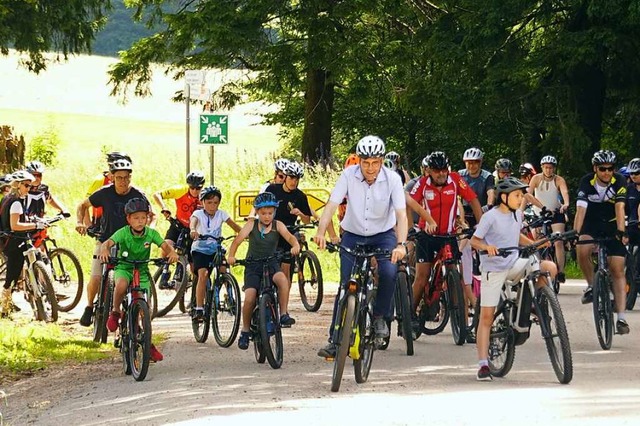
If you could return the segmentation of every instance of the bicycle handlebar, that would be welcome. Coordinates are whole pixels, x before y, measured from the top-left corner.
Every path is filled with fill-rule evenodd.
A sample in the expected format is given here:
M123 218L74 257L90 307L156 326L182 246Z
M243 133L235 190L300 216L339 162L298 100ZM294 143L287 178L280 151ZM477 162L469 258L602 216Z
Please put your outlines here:
M204 234L206 235L202 235L198 236L197 240L209 240L209 239L217 241L219 243L232 238L235 238L235 235L230 236L226 237L220 237Z
M124 263L133 265L134 267L137 266L152 263L158 266L163 265L167 263L167 258L152 258L144 260L130 260L125 257L117 257L109 256L107 263L115 265L119 263ZM93 255L93 259L98 259L101 257L97 255Z
M288 225L287 228L289 232L294 233L302 229L312 229L318 226L318 222L314 221L313 221L308 224L300 223L292 225Z
M566 241L567 240L571 240L577 238L578 234L576 230L570 230L562 233L558 232L552 234L545 238L538 240L531 244L526 246L520 246L499 248L498 251L497 256L508 257L511 252L517 251L520 253L530 256L542 245L548 242L554 242L560 240ZM478 254L484 255L488 254L488 250L480 250Z
M391 257L391 251L378 248L371 250L367 251L366 247L358 246L358 245L354 248L346 247L340 244L335 244L327 242L326 246L328 251L333 253L341 250L356 257L369 257L376 256L387 257Z
M284 253L279 252L273 255L260 258L254 258L236 259L235 262L236 265L245 266L251 264L264 264L276 260L276 261L280 260L285 256Z

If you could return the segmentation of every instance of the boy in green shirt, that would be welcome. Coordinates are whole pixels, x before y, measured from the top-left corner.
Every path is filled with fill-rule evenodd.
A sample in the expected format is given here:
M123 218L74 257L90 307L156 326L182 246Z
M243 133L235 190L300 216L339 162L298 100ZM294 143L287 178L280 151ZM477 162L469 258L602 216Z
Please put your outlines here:
M118 243L118 251L120 256L126 251L128 260L149 260L152 243L160 247L171 264L179 259L175 251L156 230L146 226L150 209L149 203L145 199L139 198L133 198L126 203L125 210L128 225L118 230L107 240L101 246L100 260L107 263L111 247ZM121 263L115 266L114 273L115 286L113 300L113 309L107 321L107 329L111 332L116 332L121 315L121 304L133 275L133 264ZM150 275L147 264L139 267L140 273L140 287L149 290L150 286ZM151 350L151 360L155 362L163 359L162 355L152 343Z

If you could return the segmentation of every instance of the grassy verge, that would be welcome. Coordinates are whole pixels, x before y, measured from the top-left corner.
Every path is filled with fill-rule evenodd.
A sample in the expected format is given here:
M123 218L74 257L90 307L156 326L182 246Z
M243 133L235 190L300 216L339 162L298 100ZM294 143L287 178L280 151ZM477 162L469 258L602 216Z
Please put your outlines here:
M53 363L64 362L83 362L103 359L113 355L114 349L112 345L101 345L85 338L74 335L69 331L56 324L45 324L38 322L16 322L8 320L0 320L0 373L19 376L45 368Z

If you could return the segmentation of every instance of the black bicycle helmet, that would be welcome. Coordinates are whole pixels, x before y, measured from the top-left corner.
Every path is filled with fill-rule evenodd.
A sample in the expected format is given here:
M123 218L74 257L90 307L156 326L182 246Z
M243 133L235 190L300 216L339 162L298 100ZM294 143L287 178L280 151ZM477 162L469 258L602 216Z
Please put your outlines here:
M510 160L506 158L499 158L495 164L495 169L496 171L507 172L511 172L513 166L511 160Z
M427 162L427 166L432 169L439 170L447 169L449 166L449 160L447 156L444 152L440 151L433 151L428 157Z
M254 200L253 205L254 208L257 209L264 207L277 207L279 204L274 194L270 192L264 192L257 195Z
M138 212L146 212L146 213L150 212L150 206L146 199L140 198L132 198L126 203L125 208L125 214L129 215Z
M188 174L186 178L186 182L190 187L195 188L200 188L204 185L205 181L205 177L203 173L200 171L193 171Z
M199 195L199 198L201 201L216 196L221 200L222 196L221 192L217 187L213 186L209 186L204 188L203 188Z
M507 194L506 201L505 199L504 203L514 215L514 221L515 219L515 213L517 209L514 209L509 206L507 201L510 194L515 191L525 191L529 186L514 177L507 177L507 178L499 180L496 184L495 188L498 204L503 202L501 194Z
M107 156L107 163L111 164L112 163L117 160L123 159L132 162L132 161L129 155L123 152L113 151L115 152L108 153Z

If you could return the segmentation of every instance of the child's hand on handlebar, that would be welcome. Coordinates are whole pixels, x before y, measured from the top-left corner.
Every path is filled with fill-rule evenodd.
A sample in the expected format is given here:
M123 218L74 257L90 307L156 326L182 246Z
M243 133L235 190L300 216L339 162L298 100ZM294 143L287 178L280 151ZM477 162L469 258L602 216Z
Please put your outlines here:
M236 258L233 256L227 256L227 263L232 266L236 263Z

